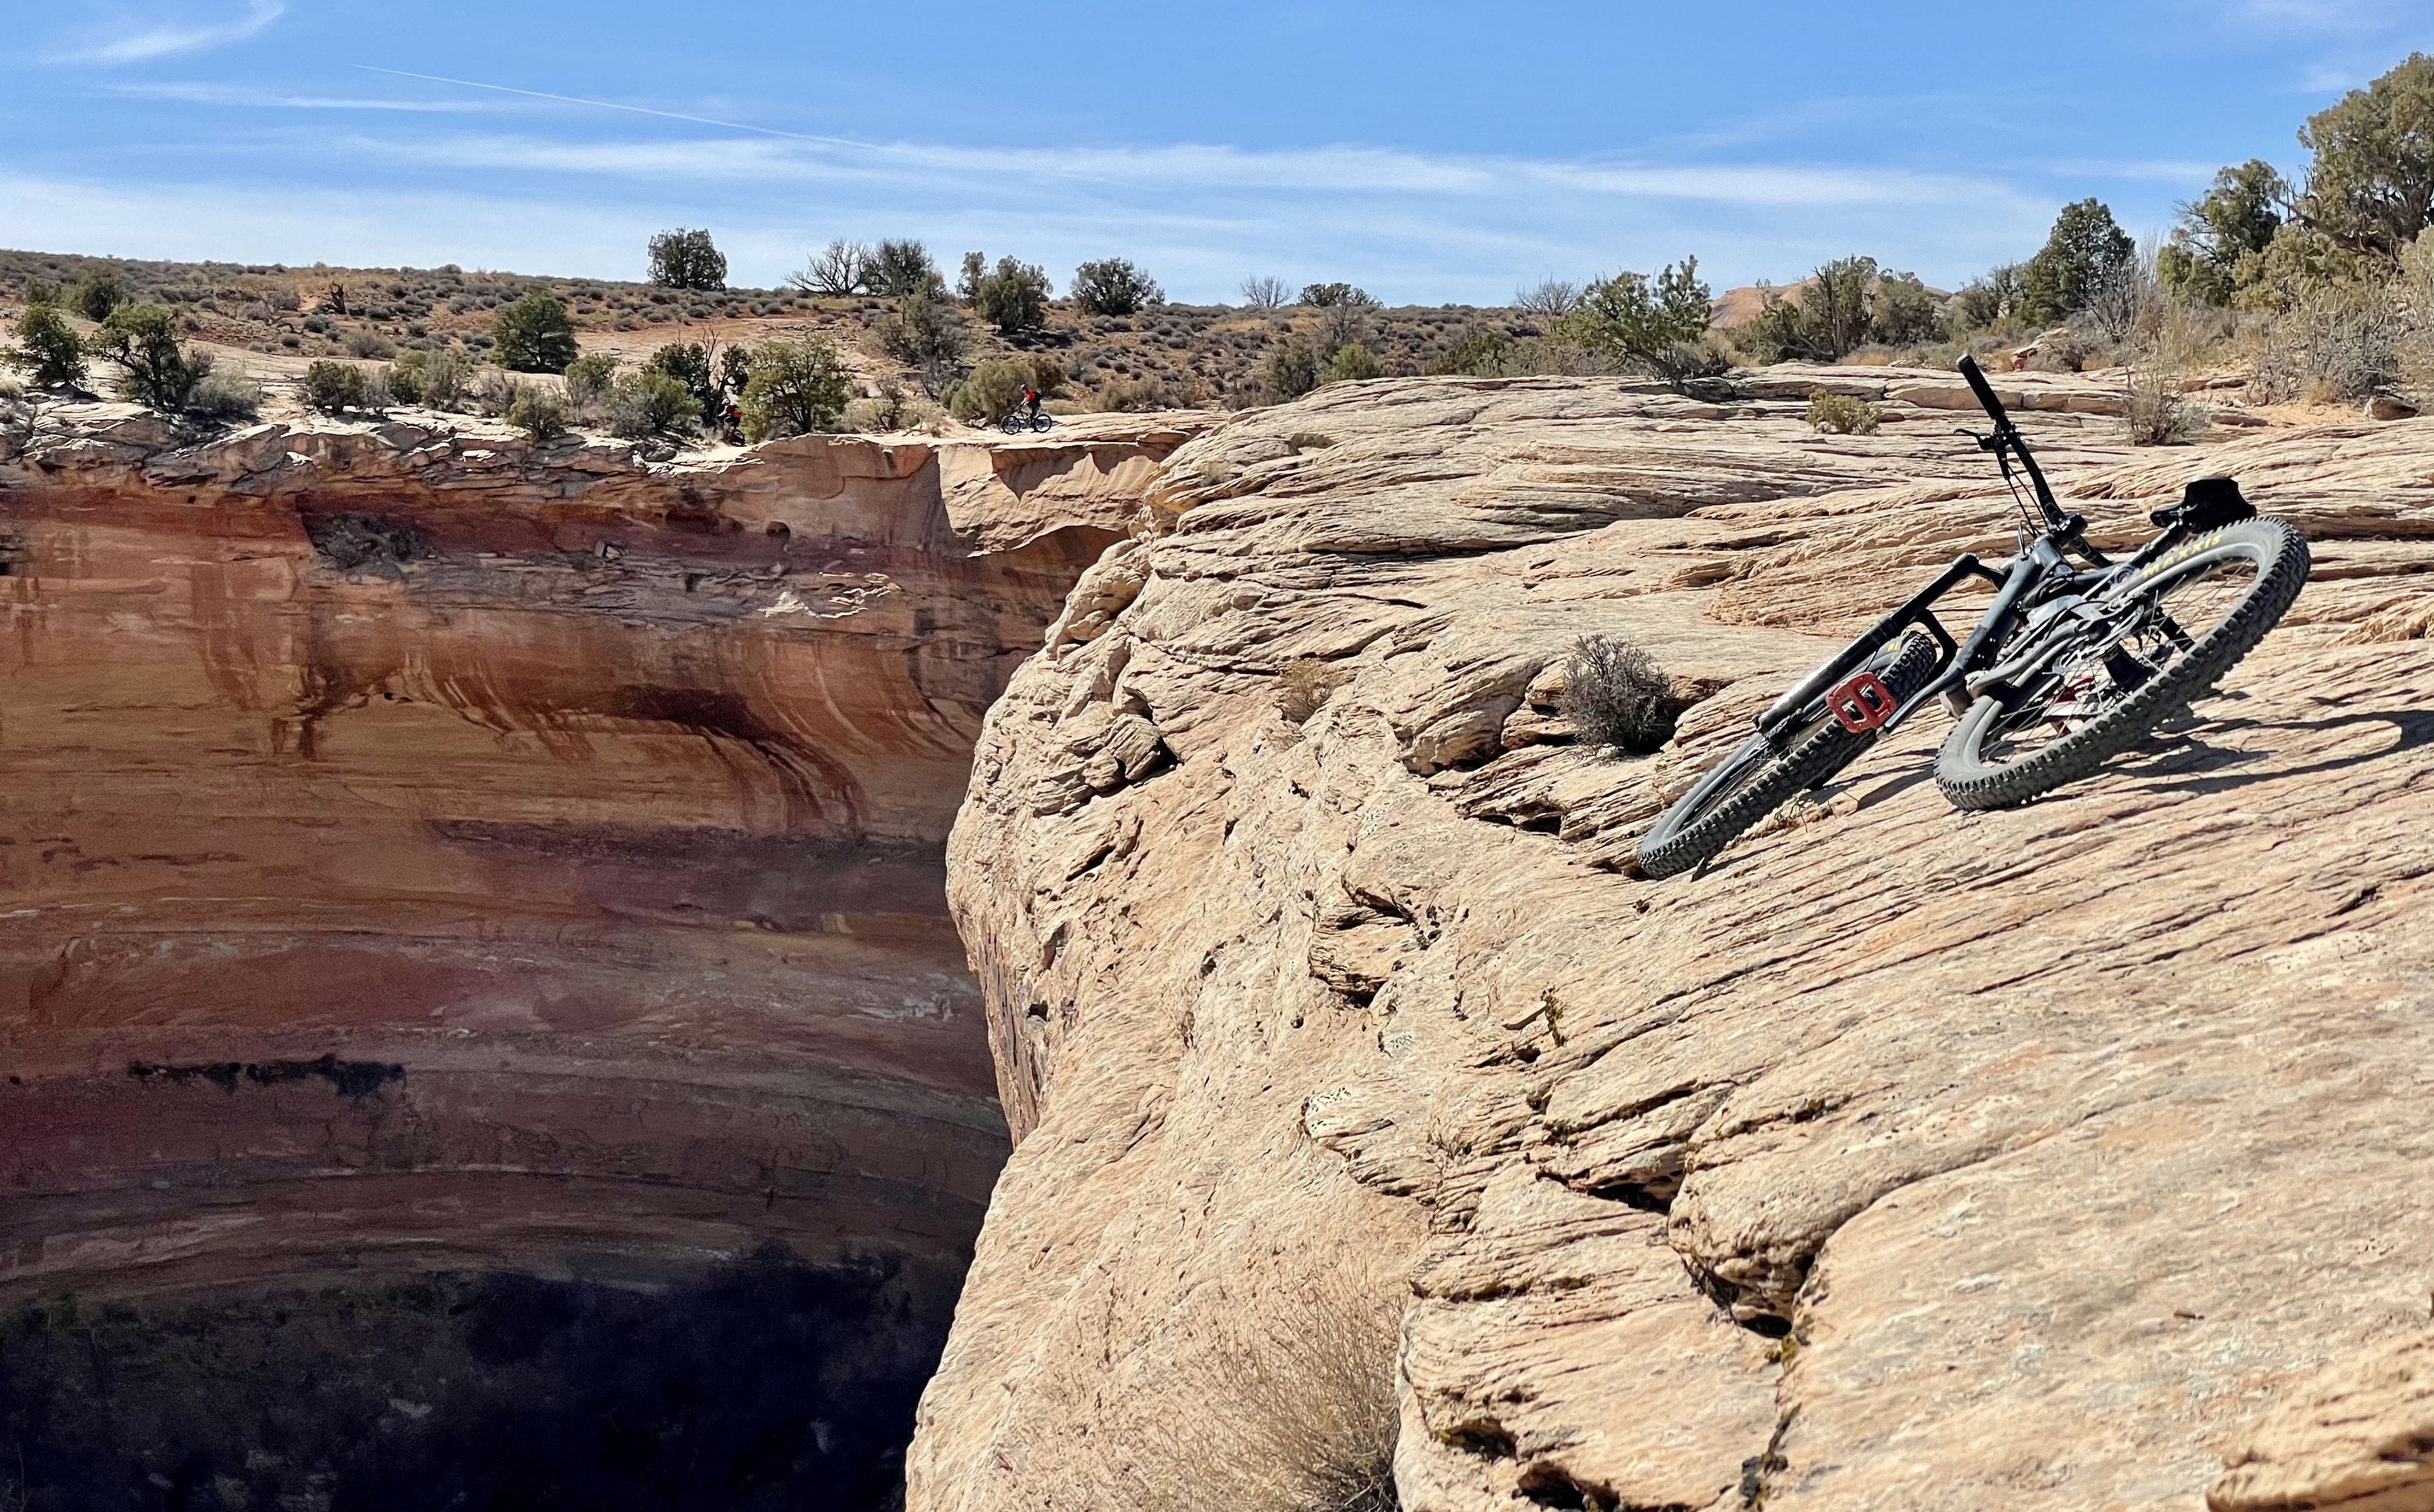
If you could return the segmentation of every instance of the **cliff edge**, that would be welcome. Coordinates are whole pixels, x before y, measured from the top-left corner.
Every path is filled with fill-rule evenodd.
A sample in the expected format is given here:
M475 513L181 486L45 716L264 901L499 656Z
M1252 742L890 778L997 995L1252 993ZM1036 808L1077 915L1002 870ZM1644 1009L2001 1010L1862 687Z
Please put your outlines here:
M1955 812L1928 776L1942 717L1925 718L1699 875L1651 883L1631 875L1632 837L1787 684L1960 550L2009 552L2012 513L1929 381L1897 376L1881 433L1819 436L1789 403L1706 404L1590 382L1422 380L1347 385L1228 423L1169 458L1143 533L1102 555L988 718L949 854L950 900L985 991L998 1081L1018 1147L1000 1181L909 1466L918 1511L1281 1504L1257 1460L1303 1382L1350 1380L1386 1424L1370 1443L1358 1403L1303 1436L1322 1457L1388 1456L1404 1508L1956 1509L2432 1506L2421 1424L2434 1241L2423 1084L2434 1061L2434 421L2256 433L2191 449L2131 452L2098 404L2042 403L2022 421L2105 547L2144 538L2144 514L2191 477L2224 470L2311 538L2316 576L2283 626L2195 713L2098 777L2014 812ZM1695 700L1665 751L1626 759L1576 743L1554 706L1568 648L1592 632L1630 636Z

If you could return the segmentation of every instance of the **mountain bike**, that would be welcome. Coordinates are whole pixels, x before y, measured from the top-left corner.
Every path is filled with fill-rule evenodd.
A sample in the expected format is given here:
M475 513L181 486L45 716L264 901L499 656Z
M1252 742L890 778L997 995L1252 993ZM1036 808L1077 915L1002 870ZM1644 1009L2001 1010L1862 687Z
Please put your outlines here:
M2087 543L2083 518L2062 509L2028 445L1974 360L1964 356L1958 366L1993 424L1991 434L1961 430L1994 458L2020 518L2020 550L1991 564L1966 553L1757 716L1757 733L1702 777L1637 842L1638 869L1650 878L1671 875L1702 864L1799 792L1821 787L1931 701L1956 719L1935 760L1936 783L1949 801L1965 810L2015 807L2088 774L2205 693L2282 619L2309 575L2309 548L2290 522L2258 515L2231 477L2202 478L2185 485L2182 501L2149 517L2161 533L2119 563ZM1972 579L1993 585L1996 596L1965 640L1957 641L1933 612L1936 603Z
M1045 433L1052 429L1053 418L1044 412L1027 413L1019 409L1002 417L1001 428L1004 433L1019 433L1026 429L1037 433Z

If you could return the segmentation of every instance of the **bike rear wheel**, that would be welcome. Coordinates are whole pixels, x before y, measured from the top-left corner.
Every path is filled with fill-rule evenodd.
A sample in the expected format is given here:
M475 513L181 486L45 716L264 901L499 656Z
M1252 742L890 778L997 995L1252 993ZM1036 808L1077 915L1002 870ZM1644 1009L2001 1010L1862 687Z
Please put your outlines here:
M2306 581L2310 563L2306 543L2287 521L2255 518L2198 536L2150 567L2123 593L2137 609L2132 619L2090 625L2081 643L2062 652L2006 699L1991 692L1977 699L1948 736L1936 759L1937 784L1953 805L1968 810L2014 807L2083 776L2142 739L2156 723L2203 696L2280 620Z
M1801 791L1824 784L1856 759L1877 738L1876 732L1855 732L1845 728L1829 713L1819 709L1784 744L1780 752L1762 736L1753 736L1684 794L1640 840L1636 857L1642 875L1656 879L1692 869L1719 854L1734 840ZM1938 658L1937 645L1924 634L1911 633L1878 654L1871 666L1897 700L1907 700L1932 677Z

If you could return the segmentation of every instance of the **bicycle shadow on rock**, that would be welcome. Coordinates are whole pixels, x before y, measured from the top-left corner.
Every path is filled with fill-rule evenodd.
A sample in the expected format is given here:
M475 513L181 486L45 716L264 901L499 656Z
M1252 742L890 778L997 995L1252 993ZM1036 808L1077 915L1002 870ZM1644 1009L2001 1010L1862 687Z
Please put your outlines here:
M2434 742L2434 711L2367 711L2314 721L2266 721L2242 719L2209 721L2157 750L2147 751L2117 768L2116 774L2140 783L2145 791L2200 796L2236 790L2256 783L2319 775L2396 756ZM2276 750L2210 744L2205 736L2221 737L2237 731L2274 731L2315 734L2371 724L2390 724L2398 738L2381 748L2340 755L2299 766L2243 772L2223 770L2272 759Z
M2140 794L2199 797L2239 789L2255 783L2315 776L2400 756L2434 742L2434 711L2367 711L2311 721L2196 718L2144 743L2136 754L2102 773L2133 784ZM2317 734L2373 724L2389 724L2398 737L2387 746L2332 756L2297 767L2274 767L2254 772L2225 771L2272 759L2277 753L2271 745L2254 748L2211 744L2208 739L2246 731ZM1914 770L1856 781L1832 783L1807 795L1805 799L1844 820L1885 804L1933 779L1931 759ZM1763 849L1737 844L1698 866L1689 875L1695 880L1763 854ZM2097 796L2100 790L2083 789L2047 795L2036 801L2037 807ZM1849 809L1832 810L1840 797L1858 792Z

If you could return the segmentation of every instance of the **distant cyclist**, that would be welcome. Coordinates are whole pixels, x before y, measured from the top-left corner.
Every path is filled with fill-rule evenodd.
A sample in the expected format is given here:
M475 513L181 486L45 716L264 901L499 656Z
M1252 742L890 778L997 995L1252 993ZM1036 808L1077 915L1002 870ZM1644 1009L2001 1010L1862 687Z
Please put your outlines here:
M1024 417L1027 423L1036 423L1038 417L1041 399L1038 392L1035 386L1027 384L1022 394L1022 403Z

